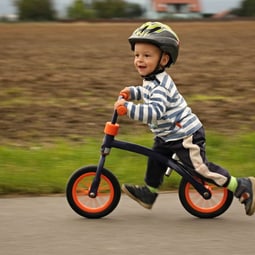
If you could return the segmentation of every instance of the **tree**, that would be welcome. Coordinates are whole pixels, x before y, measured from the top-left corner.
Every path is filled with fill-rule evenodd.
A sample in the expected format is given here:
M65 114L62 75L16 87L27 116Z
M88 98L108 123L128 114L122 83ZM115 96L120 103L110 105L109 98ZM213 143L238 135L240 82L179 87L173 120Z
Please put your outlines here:
M51 0L15 0L14 3L16 6L18 10L19 19L21 20L34 21L39 21L54 20L55 18L55 11L53 7L53 4Z
M83 19L94 18L95 16L95 14L94 10L90 8L86 8L86 4L82 1L84 0L75 0L72 5L68 7L67 12L68 17L72 19Z
M104 18L123 17L124 13L125 2L122 0L97 0L93 2L93 8L96 10L98 17L103 18Z
M243 16L248 17L255 16L255 0L244 0L242 3L240 8L238 9L233 10L232 13L239 16Z
M97 12L97 16L100 18L123 18L138 17L142 15L143 11L140 5L136 4L128 3L123 0L97 0L93 1L92 6L95 10Z
M138 17L142 16L144 12L143 7L142 9L141 5L134 3L126 3L125 10L125 17L129 18Z

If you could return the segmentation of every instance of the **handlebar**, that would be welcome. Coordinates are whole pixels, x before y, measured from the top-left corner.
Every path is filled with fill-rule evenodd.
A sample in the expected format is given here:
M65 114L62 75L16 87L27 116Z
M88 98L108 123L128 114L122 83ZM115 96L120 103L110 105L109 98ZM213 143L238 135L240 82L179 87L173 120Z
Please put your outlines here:
M127 111L127 108L125 106L121 105L122 106L118 106L116 112L117 110L117 114L121 116L126 115ZM124 99L127 100L129 96L127 93L121 92L118 98L118 100Z
M125 106L121 105L122 106L118 106L117 111L118 115L123 116L124 114L125 116L127 112L127 108Z
M127 108L123 105L119 105L114 111L111 122L106 122L104 133L109 136L106 136L107 140L108 138L107 137L111 137L116 136L118 132L119 126L117 123L118 116L121 115L125 115L127 112ZM118 100L125 99L127 100L129 97L129 95L125 93L120 93Z
M119 96L119 97L124 99L127 100L128 100L129 96L129 94L124 92L121 92Z
M121 116L126 114L127 112L127 110L125 106L122 105L118 107L114 112L112 117L111 124L116 124L119 114ZM120 93L120 96L119 94L118 100L124 99L128 99L129 95L125 93Z

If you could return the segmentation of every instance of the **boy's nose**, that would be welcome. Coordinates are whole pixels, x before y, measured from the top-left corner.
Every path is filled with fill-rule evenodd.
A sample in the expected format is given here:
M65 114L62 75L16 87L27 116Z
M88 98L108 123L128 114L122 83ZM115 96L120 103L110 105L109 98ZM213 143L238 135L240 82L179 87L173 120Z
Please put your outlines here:
M137 59L137 62L142 62L143 61L143 57L141 56L140 55Z

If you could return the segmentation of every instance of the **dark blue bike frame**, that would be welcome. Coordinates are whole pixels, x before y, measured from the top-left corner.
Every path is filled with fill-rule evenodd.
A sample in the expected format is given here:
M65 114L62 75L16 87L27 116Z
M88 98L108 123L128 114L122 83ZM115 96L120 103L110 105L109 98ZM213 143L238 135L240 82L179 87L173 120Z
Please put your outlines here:
M201 195L205 199L210 199L211 193L202 183L198 181L194 174L192 174L192 171L188 171L187 168L177 161L173 159L168 158L150 149L143 146L127 142L116 140L114 136L106 134L104 137L103 143L101 149L101 156L97 168L96 174L90 189L89 193L90 197L96 197L102 171L106 158L110 153L111 148L115 148L124 150L132 152L146 156L164 163L168 167L176 171L180 175L188 181ZM111 123L116 124L118 116L117 111L114 111Z

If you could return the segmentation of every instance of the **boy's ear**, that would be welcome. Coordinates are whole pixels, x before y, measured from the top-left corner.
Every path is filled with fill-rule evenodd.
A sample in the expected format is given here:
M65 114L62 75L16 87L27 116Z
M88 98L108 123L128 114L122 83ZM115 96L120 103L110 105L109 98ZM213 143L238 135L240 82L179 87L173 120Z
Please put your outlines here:
M163 53L161 60L161 64L162 66L166 66L170 60L170 58L169 54L165 53Z

